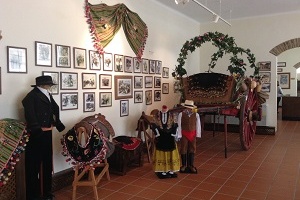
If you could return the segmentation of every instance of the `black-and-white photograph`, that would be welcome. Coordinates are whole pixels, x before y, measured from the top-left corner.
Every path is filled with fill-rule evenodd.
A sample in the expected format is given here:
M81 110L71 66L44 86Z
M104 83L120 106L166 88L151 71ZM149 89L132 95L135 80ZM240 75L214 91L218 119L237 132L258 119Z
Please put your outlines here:
M142 62L140 59L139 61L137 57L134 57L133 60L133 69L134 73L141 73L142 71Z
M146 91L145 92L145 99L146 105L151 105L152 103L152 90L148 90Z
M133 87L132 76L115 76L115 99L121 99L132 98L133 96Z
M53 95L57 95L59 92L59 72L50 72L44 71L43 70L42 75L46 76L45 75L51 76L52 78L52 80L55 85L52 85L49 90L49 92Z
M99 75L100 83L100 89L111 89L112 87L112 75L106 74L101 74Z
M162 76L164 78L169 78L169 68L167 67L163 67Z
M147 59L142 59L142 66L143 64L142 69L142 73L145 74L149 74L149 60Z
M154 79L154 87L157 88L161 88L161 77L155 76Z
M162 61L158 61L157 59L156 64L156 68L155 73L157 74L161 74L162 72Z
M169 94L169 83L163 83L162 86L162 93L165 94Z
M114 57L114 66L115 66L114 68L115 72L123 72L124 70L124 56L122 55L115 54Z
M124 72L131 73L133 72L133 58L129 56L125 56L124 59L124 63L125 61L124 66Z
M83 95L84 99L83 100L84 104L84 108L83 111L86 112L91 112L95 111L95 93L93 92L84 92Z
M113 57L112 53L104 53L103 58L104 61L103 68L104 71L113 71Z
M82 73L82 89L96 89L97 83L96 77L96 73Z
M143 101L143 91L134 91L134 103L142 103Z
M103 55L99 54L97 51L89 50L89 68L92 70L101 70L101 69L103 65Z
M61 93L61 110L69 110L78 109L78 93L76 92L72 92L70 93Z
M35 62L36 66L42 66L51 67L52 65L52 44L43 42L40 42L36 41L35 44Z
M56 66L59 67L70 68L71 66L71 57L70 46L60 45L55 45L56 55Z
M152 88L153 86L153 77L151 76L145 76L145 88Z
M86 49L74 47L73 50L74 54L73 52L74 58L74 68L81 69L85 69L87 68L86 63L87 62L86 59Z
M7 61L8 73L27 73L27 50L26 48L18 47L7 46Z
M161 90L154 90L154 101L161 101Z
M121 117L126 116L130 115L129 114L129 101L127 100L120 100L120 115Z
M135 89L139 88L143 88L143 76L134 76L134 88L137 88Z
M270 61L266 61L264 62L260 62L258 63L259 71L271 71L271 62Z
M111 107L112 105L112 92L100 92L99 97L100 95L100 107Z
M61 90L77 90L78 88L78 74L76 73L66 72L62 72L60 73L60 77L61 81L60 82Z
M149 74L155 74L156 70L156 61L154 60L149 60Z

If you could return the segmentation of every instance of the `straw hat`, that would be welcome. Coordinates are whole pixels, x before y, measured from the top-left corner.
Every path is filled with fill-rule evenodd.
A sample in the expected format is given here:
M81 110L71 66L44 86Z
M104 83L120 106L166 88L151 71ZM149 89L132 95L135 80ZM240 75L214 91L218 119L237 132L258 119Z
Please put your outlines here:
M182 106L193 109L193 108L197 108L198 107L194 105L194 101L192 100L185 100L185 102L181 104Z

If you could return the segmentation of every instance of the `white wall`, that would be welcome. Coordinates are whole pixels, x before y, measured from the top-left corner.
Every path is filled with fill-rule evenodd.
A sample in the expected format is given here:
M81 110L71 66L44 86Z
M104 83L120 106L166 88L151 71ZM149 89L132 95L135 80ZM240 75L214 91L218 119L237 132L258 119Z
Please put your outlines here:
M53 56L53 67L45 67L35 66L34 47L34 42L37 41L51 43L54 55L54 45L57 44L70 46L71 48L76 47L92 50L93 48L84 11L84 0L53 0L49 1L39 0L13 1L0 0L0 28L3 37L0 43L0 58L2 94L0 96L0 119L5 118L11 118L24 120L23 113L23 108L21 102L25 95L32 89L30 85L35 84L35 77L40 76L42 71L67 72L77 72L79 77L78 92L79 96L78 103L78 110L61 111L61 118L66 126L66 131L72 128L78 121L87 116L97 113L102 113L112 125L117 135L134 135L138 120L144 110L148 115L152 109L156 108L160 109L163 103L171 107L179 102L179 95L173 92L173 79L171 75L175 67L180 50L183 44L186 40L199 34L200 26L195 22L181 16L155 2L147 0L106 0L100 1L109 5L114 5L118 3L124 3L128 8L137 13L148 26L149 34L144 53L144 58L153 59L162 61L162 67L170 67L170 79L162 79L163 82L170 83L170 93L162 95L162 101L158 102L153 101L152 105L145 106L145 101L141 104L134 104L134 99L129 99L129 116L125 117L120 117L120 101L115 99L112 103L112 107L99 108L99 83L96 90L82 90L81 83L81 72L92 72L88 70L73 69L73 60L71 63L72 68L57 68L55 65L55 56ZM6 46L27 47L28 70L28 74L23 74L7 73L7 55ZM111 43L105 48L106 52L131 56L135 56L126 39L122 28L118 33ZM53 140L55 173L70 167L65 161L65 159L61 154L61 149L60 140L63 135L55 130ZM83 92L96 92L96 111L93 113L83 113ZM187 64L192 63L193 66L199 66L200 59L198 53L190 56ZM116 74L120 75L122 73L106 72L101 71L97 73L97 80L100 74ZM60 95L53 95L56 102L60 105ZM101 3L99 1L94 0L89 3L96 4ZM113 96L114 99L114 92L112 88Z
M300 28L299 30L300 23L299 19L300 15L299 13L294 13L290 14L285 14L273 16L268 16L257 18L238 20L231 20L232 27L228 26L221 22L216 24L212 23L201 25L201 34L210 31L218 31L228 35L234 37L237 45L243 48L248 48L255 54L257 62L264 61L271 61L272 68L271 71L271 90L269 94L270 96L266 103L267 105L266 118L266 126L276 127L276 131L277 129L276 95L276 86L277 72L275 62L276 64L276 57L269 53L270 50L281 43L294 38L299 38L300 32ZM211 45L203 50L201 48L201 66L209 64L211 54L215 52L211 46ZM221 69L224 73L228 64L228 59L225 57L219 61L215 69ZM254 72L250 70L248 74L249 76ZM292 74L292 78L296 78L296 74ZM290 84L294 84L295 80Z

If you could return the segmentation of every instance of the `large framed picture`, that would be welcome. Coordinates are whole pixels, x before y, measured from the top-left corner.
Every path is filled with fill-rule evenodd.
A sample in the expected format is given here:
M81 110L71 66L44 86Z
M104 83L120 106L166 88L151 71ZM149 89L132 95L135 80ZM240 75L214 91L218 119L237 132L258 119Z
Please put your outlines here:
M260 62L258 63L259 71L271 71L271 62L270 61L266 61L264 62Z
M169 94L169 83L163 83L162 86L162 93L165 94Z
M169 68L167 67L163 67L162 76L164 78L169 78Z
M129 115L129 101L127 100L120 100L120 117L127 116Z
M146 105L151 105L152 103L152 90L146 90L145 93L145 99Z
M97 51L89 50L89 66L90 70L101 70L101 69L103 65L103 55L99 54Z
M124 56L122 55L115 54L114 57L114 68L115 72L123 72L124 70Z
M145 76L145 88L152 88L153 86L153 77L151 76Z
M82 89L96 89L97 84L96 73L82 73Z
M131 73L133 72L133 58L129 56L124 56L124 61L125 63L124 68L124 72Z
M134 73L141 73L142 71L142 62L139 60L137 59L139 58L135 57L133 59L133 69Z
M61 93L61 110L71 110L78 109L78 92L71 92L67 93Z
M142 103L143 101L143 91L134 91L134 103Z
M70 46L59 45L55 45L56 55L56 66L59 67L70 68L71 66L71 53Z
M111 107L112 105L112 92L101 92L99 93L100 99L100 107Z
M113 58L112 53L104 53L104 63L103 70L106 71L113 71Z
M279 81L279 85L280 85L282 89L290 89L290 73L277 73L277 77L278 75L277 80Z
M112 87L112 75L108 74L101 74L99 75L100 83L100 89L111 89Z
M132 98L133 96L133 85L132 76L114 76L115 80L114 85L115 83L115 99L123 99Z
M147 59L142 59L142 73L144 74L148 74L149 72L149 60Z
M74 68L81 69L85 69L87 68L86 63L86 49L81 48L73 47L74 63Z
M52 65L52 44L43 42L35 41L35 64L36 66L40 66L51 67Z
M143 88L143 76L134 76L134 87L135 89L139 88Z
M57 95L59 92L59 72L58 72L42 71L42 75L47 76L51 76L52 78L53 83L57 85L55 85L51 86L50 91L51 94L53 95Z
M161 101L161 90L154 90L154 101Z
M83 100L84 106L83 111L86 112L94 112L95 110L95 93L93 92L84 92L83 95Z
M26 48L18 47L7 46L7 61L8 73L27 73L27 50Z
M67 72L60 72L60 80L61 80L60 82L61 90L77 90L78 88L78 75L77 73Z

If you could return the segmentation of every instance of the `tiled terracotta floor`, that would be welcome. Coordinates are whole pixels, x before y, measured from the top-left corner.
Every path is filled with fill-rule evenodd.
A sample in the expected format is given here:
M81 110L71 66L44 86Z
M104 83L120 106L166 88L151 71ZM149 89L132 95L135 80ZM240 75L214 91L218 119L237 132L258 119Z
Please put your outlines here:
M110 200L144 200L148 199L165 200L234 200L300 200L300 122L294 121L284 121L278 120L278 130L276 135L256 135L249 151L242 151L238 133L228 133L228 157L225 159L223 150L224 138L224 132L217 132L214 138L211 132L204 132L202 138L198 141L197 150L197 155L195 159L195 165L198 169L198 174L179 174L178 178L160 180L156 177L151 166L146 159L143 167L131 168L126 175L122 176L111 174L111 180L109 181L104 177L100 182L98 188L98 193L101 199ZM77 192L77 200L91 200L95 198L91 187L78 187ZM56 200L72 200L72 187L70 186L61 190L55 192Z

